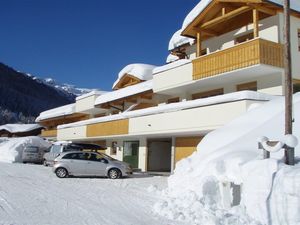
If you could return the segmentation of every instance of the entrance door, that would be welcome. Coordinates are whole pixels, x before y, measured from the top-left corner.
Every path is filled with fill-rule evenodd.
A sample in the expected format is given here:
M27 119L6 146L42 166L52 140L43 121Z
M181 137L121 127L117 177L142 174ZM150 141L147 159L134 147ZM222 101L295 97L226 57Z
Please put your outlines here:
M155 140L148 140L148 164L147 171L166 172L170 172L171 168L171 156L172 140L170 139L159 139Z
M139 145L139 141L125 141L124 144L124 150L123 161L128 163L134 168L138 168L138 157Z

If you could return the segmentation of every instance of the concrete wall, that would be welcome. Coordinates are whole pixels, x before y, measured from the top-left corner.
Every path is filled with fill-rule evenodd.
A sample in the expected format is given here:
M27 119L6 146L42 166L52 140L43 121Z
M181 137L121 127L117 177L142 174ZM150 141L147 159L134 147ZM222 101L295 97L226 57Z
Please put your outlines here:
M88 136L86 136L87 127L85 126L79 126L77 127L72 128L58 129L57 132L57 140L69 140L84 139Z
M169 70L164 71L158 74L154 75L153 80L154 83L153 88L154 93L157 92L175 87L184 85L187 83L192 81L193 79L192 75L193 67L192 63L189 63Z
M134 118L130 119L129 129L129 133L139 135L145 134L172 133L180 133L196 131L205 131L212 130L221 126L245 112L247 109L246 101L241 101L237 102L227 103L191 109L167 113L146 116Z
M94 105L95 101L98 96L99 95L93 95L77 100L75 106L76 113L77 112L81 112L95 108Z

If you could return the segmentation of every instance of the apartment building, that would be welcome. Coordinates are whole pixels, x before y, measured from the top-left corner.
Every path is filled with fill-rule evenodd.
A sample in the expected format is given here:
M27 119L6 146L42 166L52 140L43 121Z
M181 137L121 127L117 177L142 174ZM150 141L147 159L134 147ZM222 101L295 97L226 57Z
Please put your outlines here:
M173 34L169 44L169 50L170 54L167 59L167 64L159 67L146 64L131 64L122 69L113 86L113 91L103 94L92 94L77 98L75 104L43 112L37 120L40 124L49 128L48 133L53 127L58 140L65 140L106 143L107 148L106 153L115 158L126 161L143 171L172 171L179 160L188 156L196 150L196 146L207 133L222 126L240 115L284 92L283 55L283 9L280 0L202 0L186 17L181 28ZM300 67L297 65L300 61L300 4L293 0L292 6L291 26L292 66L292 73L294 84L294 91L300 91Z

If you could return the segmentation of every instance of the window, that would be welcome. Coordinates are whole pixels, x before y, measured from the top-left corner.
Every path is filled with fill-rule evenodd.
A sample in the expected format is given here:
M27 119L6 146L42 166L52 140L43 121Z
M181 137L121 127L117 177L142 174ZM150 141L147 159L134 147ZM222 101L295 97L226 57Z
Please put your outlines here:
M293 93L300 92L300 80L295 80L294 78L293 83Z
M116 155L117 153L117 142L115 141L114 140L111 144L111 149L110 154L112 155Z
M254 38L253 33L249 33L249 34L244 35L236 38L235 40L235 44L237 44L245 42L250 40Z
M224 94L224 89L222 88L218 89L216 89L204 92L203 92L192 94L192 98L193 100L203 98L215 96Z
M84 155L83 153L71 153L67 154L64 156L63 155L63 159L83 159Z
M255 80L254 82L250 82L237 85L237 91L239 91L248 90L257 91L257 83Z
M300 52L300 29L298 29L298 49Z
M167 102L168 104L173 103L179 102L180 101L179 97L175 97L175 98L168 99Z

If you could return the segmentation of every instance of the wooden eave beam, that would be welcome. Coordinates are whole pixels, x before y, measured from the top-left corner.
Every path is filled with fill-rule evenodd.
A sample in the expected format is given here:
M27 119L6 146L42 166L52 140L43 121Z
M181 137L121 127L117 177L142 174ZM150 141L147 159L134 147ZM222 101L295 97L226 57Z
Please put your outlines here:
M223 16L218 17L203 24L200 27L201 30L214 26L216 26L215 25L230 19L234 17L244 13L251 10L253 8L249 6L243 6L239 8L228 13Z
M256 4L251 4L249 5L256 9L260 12L270 15L274 16L277 13L276 10L268 8L268 7L263 6L259 4L258 5Z

